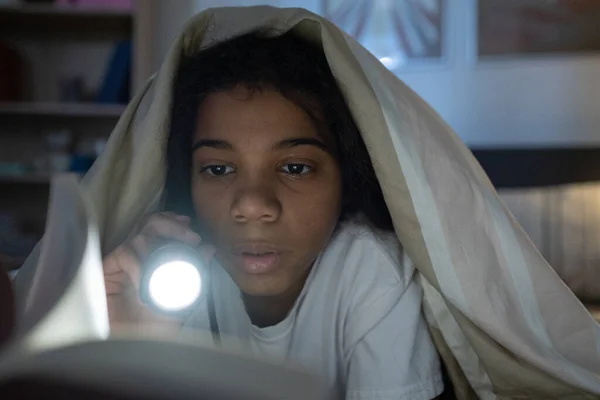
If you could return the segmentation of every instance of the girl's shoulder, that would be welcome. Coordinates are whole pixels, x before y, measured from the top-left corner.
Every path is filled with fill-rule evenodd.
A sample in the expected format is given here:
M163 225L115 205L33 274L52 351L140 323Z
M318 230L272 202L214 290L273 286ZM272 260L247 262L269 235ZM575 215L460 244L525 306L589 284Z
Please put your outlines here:
M327 269L338 277L341 283L347 283L350 287L363 286L367 281L371 284L379 282L383 285L389 285L404 286L408 284L414 273L414 268L394 232L384 231L375 228L362 218L358 217L341 224L331 239L320 260L320 264L327 264L327 266L319 265L320 269Z
M343 321L344 343L350 348L364 338L366 334L383 321L389 318L400 321L404 325L417 322L408 320L412 314L403 311L414 307L419 310L422 292L416 278L413 264L404 251L394 232L387 232L376 229L361 219L356 219L347 222L340 226L328 245L320 260L314 282L320 294L319 303L324 310L331 310L327 317L337 321Z

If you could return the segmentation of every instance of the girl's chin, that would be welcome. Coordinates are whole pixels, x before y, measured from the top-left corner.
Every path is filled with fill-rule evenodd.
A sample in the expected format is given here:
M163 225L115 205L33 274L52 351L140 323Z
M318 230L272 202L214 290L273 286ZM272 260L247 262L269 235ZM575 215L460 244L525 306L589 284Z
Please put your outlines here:
M237 276L233 278L236 284L243 293L248 296L265 297L278 296L286 293L289 289L291 285L290 284L286 284L271 276L249 275L244 276Z

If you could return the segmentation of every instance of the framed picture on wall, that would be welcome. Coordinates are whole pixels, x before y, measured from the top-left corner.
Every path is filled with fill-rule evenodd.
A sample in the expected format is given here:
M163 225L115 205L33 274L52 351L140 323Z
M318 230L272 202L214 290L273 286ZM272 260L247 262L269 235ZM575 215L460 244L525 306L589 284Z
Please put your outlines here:
M321 0L321 14L359 41L364 46L382 62L387 68L393 71L399 71L407 67L418 65L439 65L444 61L447 55L446 30L446 0Z
M476 24L477 34L477 43L476 48L477 58L500 57L540 56L591 53L596 52L600 53L600 0L477 0Z

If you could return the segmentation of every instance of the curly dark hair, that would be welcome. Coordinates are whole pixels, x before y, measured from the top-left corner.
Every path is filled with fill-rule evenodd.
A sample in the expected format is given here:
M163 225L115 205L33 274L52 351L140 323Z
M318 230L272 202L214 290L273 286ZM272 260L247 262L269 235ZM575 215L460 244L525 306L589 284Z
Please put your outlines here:
M242 86L253 92L269 89L275 89L306 112L310 117L323 137L327 138L341 169L342 183L342 199L340 220L344 220L361 212L375 228L393 230L392 221L366 147L345 100L329 67L323 50L290 32L274 37L268 37L262 32L252 32L212 46L182 60L174 82L170 130L167 147L167 170L165 192L165 209L186 215L194 216L191 194L192 139L200 106L208 94L232 89Z

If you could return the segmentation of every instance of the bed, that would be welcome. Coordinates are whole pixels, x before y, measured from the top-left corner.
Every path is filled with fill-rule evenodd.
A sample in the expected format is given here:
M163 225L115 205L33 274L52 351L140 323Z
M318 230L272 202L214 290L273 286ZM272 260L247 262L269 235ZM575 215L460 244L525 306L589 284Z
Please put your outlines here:
M523 228L537 248L562 279L587 307L595 318L600 322L600 148L562 148L558 149L530 148L526 149L472 149L473 153L480 163L497 189L504 203Z

